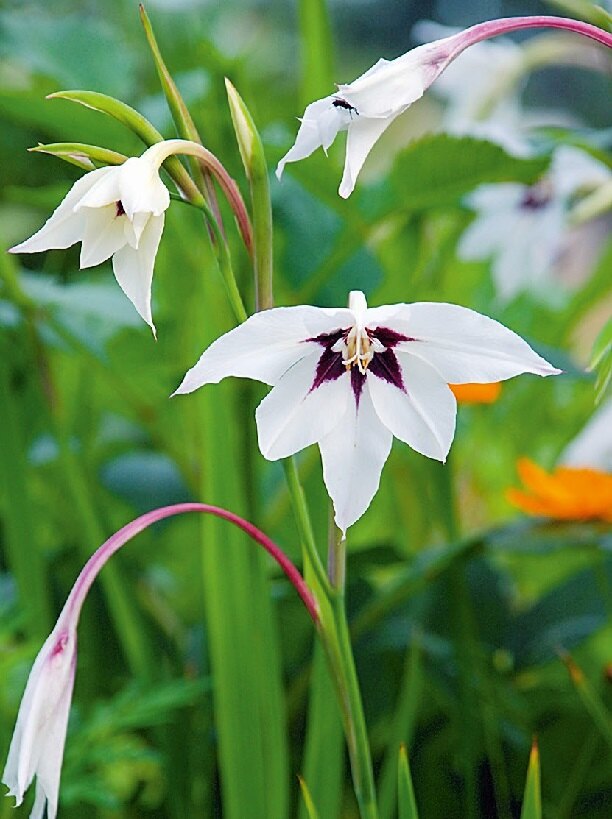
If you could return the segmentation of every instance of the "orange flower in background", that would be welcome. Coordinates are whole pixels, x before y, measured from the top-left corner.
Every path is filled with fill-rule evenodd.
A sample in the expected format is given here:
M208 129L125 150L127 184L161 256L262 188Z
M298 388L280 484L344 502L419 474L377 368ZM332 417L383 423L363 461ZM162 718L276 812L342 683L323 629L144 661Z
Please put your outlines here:
M490 404L495 402L500 397L502 386L500 382L493 382L491 383L477 383L455 384L448 384L451 390L460 404Z
M518 473L527 491L523 491L512 488L507 491L507 499L515 506L528 513L560 520L599 520L612 522L612 474L590 468L560 467L549 473L527 458L521 458L517 464Z

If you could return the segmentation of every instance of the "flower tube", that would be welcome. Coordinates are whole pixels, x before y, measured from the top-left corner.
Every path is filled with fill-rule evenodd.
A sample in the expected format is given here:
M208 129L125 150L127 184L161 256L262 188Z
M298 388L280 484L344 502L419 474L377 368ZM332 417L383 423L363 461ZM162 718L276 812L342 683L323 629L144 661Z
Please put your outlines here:
M139 517L115 533L91 556L75 582L54 628L41 649L32 667L21 703L2 779L9 788L9 795L15 797L17 807L22 804L25 791L36 776L36 796L30 819L42 819L46 812L47 819L56 818L62 761L75 674L77 653L77 628L82 606L93 582L110 557L136 535L152 524L165 518L188 512L212 514L230 522L243 530L273 557L298 592L314 622L318 625L318 609L315 600L299 572L277 545L251 523L222 508L198 503L183 503L154 510Z
M456 34L417 47L391 61L382 59L351 83L338 86L337 92L308 105L304 112L295 142L278 164L276 174L280 178L286 164L306 158L321 146L326 153L339 131L347 131L346 159L339 194L345 199L352 193L359 173L371 149L389 125L423 94L452 61L470 46L495 36L526 28L548 27L564 29L586 36L608 46L612 46L612 35L592 25L575 20L550 16L502 18L478 24Z

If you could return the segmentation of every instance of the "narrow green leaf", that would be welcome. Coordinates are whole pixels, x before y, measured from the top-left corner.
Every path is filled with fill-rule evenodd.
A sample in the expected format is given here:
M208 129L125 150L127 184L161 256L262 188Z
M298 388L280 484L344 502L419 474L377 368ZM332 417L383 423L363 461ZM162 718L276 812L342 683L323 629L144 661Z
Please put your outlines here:
M379 807L380 819L391 819L395 814L395 795L397 768L397 751L402 749L405 742L410 743L412 737L423 686L423 677L421 636L417 633L407 652L400 693L392 717L387 748L379 777Z
M328 95L333 87L333 71L334 59L333 40L328 6L326 0L300 0L299 13L301 40L302 75L301 88L302 102L304 106L316 99Z
M306 734L302 763L305 780L311 784L313 797L323 817L338 817L340 810L343 784L344 764L344 744L342 724L336 703L334 687L329 673L326 659L321 645L318 640L314 648L314 656L310 680L310 690ZM312 819L307 806L301 805L298 819Z
M406 748L403 744L400 748L398 762L398 819L418 819L418 813L411 776Z
M273 306L273 258L272 243L273 237L271 205L267 166L263 146L253 119L244 102L230 81L226 78L225 82L227 91L231 115L241 156L250 186L252 208L256 301L256 310L267 309Z
M316 809L311 794L305 781L300 775L299 780L303 801L303 806L305 806L307 819L319 819L319 814Z
M141 20L162 88L178 133L181 137L202 144L201 138L189 111L166 65L160 50L149 18L141 3L139 9ZM220 225L221 218L211 174L207 171L203 170L195 157L188 157L189 168L198 187L211 206Z
M194 141L201 142L200 136L184 101L164 61L151 25L150 19L141 3L139 9L140 17L162 87L178 132L182 138Z
M612 381L612 320L609 320L600 333L595 342L592 353L591 367L596 371L596 382L595 386L596 398L598 404L605 396Z
M164 139L163 135L143 116L130 106L110 96L97 92L81 90L69 90L49 94L46 99L62 99L77 103L91 109L105 114L124 124L148 146L158 143ZM175 182L190 199L199 199L201 195L190 176L176 156L171 156L163 162L164 166Z
M565 653L560 656L566 666L573 684L585 708L598 728L602 736L612 748L612 718L601 698L584 673L569 654Z
M125 155L102 147L80 143L69 143L52 143L44 144L40 143L36 146L29 149L30 152L38 152L56 156L87 171L94 169L97 163L105 165L120 165L127 159Z
M542 815L541 798L540 771L539 753L536 739L534 739L530 755L529 763L524 791L523 802L520 819L541 819Z

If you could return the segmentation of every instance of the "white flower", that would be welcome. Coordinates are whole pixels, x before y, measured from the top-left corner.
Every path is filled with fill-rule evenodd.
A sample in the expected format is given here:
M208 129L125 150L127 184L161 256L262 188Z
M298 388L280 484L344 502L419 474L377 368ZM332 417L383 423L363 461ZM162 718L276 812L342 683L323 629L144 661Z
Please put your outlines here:
M269 461L286 457L315 442L320 445L325 483L334 504L336 522L343 532L365 512L377 490L382 469L395 436L428 457L444 461L454 437L456 402L448 384L500 381L527 371L544 376L560 372L535 353L523 339L492 319L462 307L441 303L417 303L368 308L362 292L351 292L348 309L325 309L308 306L271 309L251 316L247 321L215 341L186 375L176 393L188 393L207 383L216 383L228 376L250 377L274 387L256 410L259 447Z
M337 93L311 103L304 112L295 143L278 164L276 174L280 178L286 163L300 160L310 155L321 145L326 152L339 131L348 130L344 173L338 193L345 198L353 191L357 177L370 150L391 122L417 100L456 55L463 33L420 46L391 61L382 59L352 83L338 86Z
M569 146L561 146L555 151L549 173L539 182L531 187L515 183L482 186L467 198L467 203L477 212L477 216L462 235L458 248L458 256L467 260L492 258L492 273L497 292L502 301L509 301L525 289L549 303L561 295L559 288L552 286L552 270L563 249L568 230L567 217L571 200L580 189L595 188L608 182L612 175L605 165L579 149Z
M575 438L568 444L561 454L558 462L562 465L578 468L593 468L606 472L612 472L612 398L598 408Z
M76 182L43 227L29 239L11 248L11 252L38 252L50 249L66 248L81 241L80 265L82 269L94 266L112 257L113 269L117 281L140 315L154 329L151 312L151 287L154 263L164 224L164 213L170 202L169 192L159 177L159 168L167 153L166 143L161 142L151 147L139 157L131 157L122 165L96 169L86 174Z
M36 775L36 796L30 819L43 819L46 810L46 819L56 819L61 767L76 666L76 625L67 606L40 651L31 670L24 695L21 702L16 725L2 779L9 788L9 795L16 797L16 805L22 805L24 793Z

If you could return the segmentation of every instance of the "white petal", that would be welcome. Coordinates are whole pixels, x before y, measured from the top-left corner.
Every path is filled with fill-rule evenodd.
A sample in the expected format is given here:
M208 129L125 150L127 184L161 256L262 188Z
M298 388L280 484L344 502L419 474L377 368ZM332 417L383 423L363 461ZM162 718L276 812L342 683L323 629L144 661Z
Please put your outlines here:
M252 315L245 322L218 339L204 352L198 362L189 370L175 394L189 393L205 384L216 383L229 376L246 377L274 385L293 363L304 355L304 347L323 349L314 342L305 345L305 340L339 328L350 327L353 315L347 309L329 310L307 306L275 308Z
M439 45L443 40L415 48L395 60L377 63L373 68L349 85L340 85L339 94L354 106L362 117L388 117L401 112L422 96L424 92L441 70L435 65L441 50Z
M344 535L348 527L361 517L368 507L378 488L382 469L391 449L393 435L380 421L374 409L368 390L363 389L357 411L354 400L348 400L343 416L333 430L319 441L322 460L324 481L333 503L336 523Z
M402 369L405 393L394 385L370 373L367 378L367 386L376 412L381 421L395 436L423 455L442 461L446 459L454 434L456 410L456 400L445 382L433 368L416 358L399 354L398 359Z
M102 178L108 174L109 168L103 168L89 172L76 181L66 196L41 229L28 239L12 248L10 252L39 252L49 249L61 249L66 248L81 240L84 231L85 223L81 213L73 211L85 194Z
M119 178L120 198L126 213L131 220L137 212L152 213L159 216L167 209L170 203L170 198L168 190L160 178L157 164L153 162L147 157L130 157L120 168L121 172Z
M340 196L346 198L352 193L359 173L371 149L387 127L392 123L393 117L382 119L369 119L363 116L355 115L348 129L345 163L343 175L339 189Z
M113 270L117 281L140 315L155 333L151 310L151 293L155 259L164 226L164 214L157 216L150 216L139 242L138 250L126 244L113 255Z
M74 679L74 666L73 664L72 677L68 682L61 699L50 718L50 724L46 733L36 773L37 779L36 796L37 800L41 789L45 795L47 802L47 819L56 819L61 772Z
M306 355L290 367L258 407L256 412L259 446L262 453L268 460L276 460L290 455L319 440L336 426L344 413L346 405L352 397L348 372L334 381L325 382L311 391L316 369L320 356L319 350Z
M298 161L311 155L319 147L323 147L326 152L340 130L346 128L349 121L349 113L340 108L333 105L334 96L329 96L308 105L301 120L295 143L277 165L276 176L280 179L286 163Z
M120 200L119 179L122 166L114 166L105 168L106 173L98 177L95 184L90 189L81 199L76 205L74 209L86 208L97 208L107 206Z
M544 376L556 374L560 372L532 350L522 338L495 320L469 309L452 304L423 302L409 305L397 305L397 311L389 324L392 329L417 340L402 342L395 348L397 352L402 352L417 356L433 366L447 383L483 383L507 379L522 373L529 372Z
M569 145L562 145L554 151L551 169L551 175L555 193L562 197L567 197L572 195L583 186L592 187L604 184L611 178L612 173L607 166L584 151Z
M126 220L126 216L117 216L116 206L114 202L104 207L80 209L79 213L84 217L84 228L80 258L80 267L83 269L97 265L109 258L118 250L126 244L124 225Z

